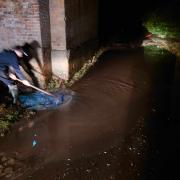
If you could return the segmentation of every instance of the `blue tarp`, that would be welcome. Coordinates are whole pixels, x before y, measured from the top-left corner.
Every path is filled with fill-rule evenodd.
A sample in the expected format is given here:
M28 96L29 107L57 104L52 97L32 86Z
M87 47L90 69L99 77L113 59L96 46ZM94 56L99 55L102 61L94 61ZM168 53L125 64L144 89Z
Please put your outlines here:
M39 92L36 92L34 93L22 95L19 96L19 99L23 107L28 108L26 109L39 110L52 109L57 108L69 100L71 96L63 93L64 92L58 92L52 94L55 96L55 97L47 95L43 93Z

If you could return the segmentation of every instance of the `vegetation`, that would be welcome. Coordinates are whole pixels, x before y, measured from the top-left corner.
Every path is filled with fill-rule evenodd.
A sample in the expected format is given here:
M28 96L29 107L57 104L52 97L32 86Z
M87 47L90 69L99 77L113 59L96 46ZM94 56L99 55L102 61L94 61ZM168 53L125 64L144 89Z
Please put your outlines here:
M7 133L10 131L10 126L11 128L12 123L22 120L27 120L31 118L34 114L34 112L29 111L19 106L8 106L4 104L0 104L0 137L2 137Z
M172 56L172 53L168 51L167 50L157 46L147 46L145 47L144 48L144 54L151 57L152 59L154 57L158 59L159 58Z
M65 85L65 81L61 80L63 79L56 78L52 78L49 82L46 87L47 90L51 91L55 91L59 89L59 88L63 88Z
M65 86L68 87L72 86L72 85L83 77L93 65L97 62L99 57L107 50L108 50L108 47L103 47L105 48L100 48L94 55L91 59L86 60L86 64L85 62L84 64L80 70L74 74L74 75L71 79L70 81L65 82Z
M162 10L158 9L154 12L147 15L144 21L144 25L148 30L150 32L157 35L162 38L180 38L180 23L178 19L176 18L179 17L175 14L179 13L178 10L174 9L170 7L168 7Z

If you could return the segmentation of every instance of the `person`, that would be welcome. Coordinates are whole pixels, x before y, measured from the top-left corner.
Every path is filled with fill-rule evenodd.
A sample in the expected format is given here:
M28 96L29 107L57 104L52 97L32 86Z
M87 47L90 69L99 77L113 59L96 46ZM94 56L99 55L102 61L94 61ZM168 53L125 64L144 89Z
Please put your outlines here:
M0 53L0 81L2 81L8 88L11 95L13 99L13 103L16 104L18 96L18 89L16 83L15 84L16 77L21 80L22 83L26 86L30 86L30 84L28 80L27 81L20 69L19 65L19 61L22 60L23 60L23 56L28 56L23 50L20 46L17 46L11 50L5 50L1 52Z
M35 70L31 63L32 58L33 59L37 62L38 68L40 72L43 72L43 68L40 60L38 54L38 48L40 48L40 46L38 42L37 41L33 41L30 43L25 43L22 47L24 51L28 54L28 56L24 56L24 61L20 61L20 64L23 69L31 78L32 82L36 87L40 87L39 81L38 81L37 77L36 77L34 72L38 72L39 73L36 68Z

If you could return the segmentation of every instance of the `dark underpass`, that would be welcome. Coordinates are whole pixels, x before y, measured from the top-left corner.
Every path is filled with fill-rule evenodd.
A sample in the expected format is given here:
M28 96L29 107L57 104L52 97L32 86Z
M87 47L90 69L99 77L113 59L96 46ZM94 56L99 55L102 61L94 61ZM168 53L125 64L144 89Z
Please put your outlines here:
M99 34L102 44L106 44L109 42L128 44L132 44L138 40L141 42L132 47L127 45L126 48L106 51L99 59L97 63L91 68L83 78L74 84L71 88L74 93L72 101L59 109L39 112L33 122L32 126L28 126L28 122L23 122L16 125L10 134L0 140L0 150L16 160L17 166L14 170L14 174L9 179L57 180L59 179L76 180L103 180L107 179L124 180L152 180L161 179L174 180L179 179L178 160L180 147L179 143L180 137L179 129L180 125L179 121L180 117L179 109L180 95L180 62L179 56L159 46L141 46L144 36L149 31L142 24L144 14L155 8L161 7L162 1L155 5L153 0L151 5L144 1L144 8L140 8L140 2L131 4L125 3L123 7L114 2L109 4L107 2L100 6L100 15ZM36 139L37 145L32 148L32 140ZM109 11L108 7L112 7ZM131 5L130 9L127 8Z
M104 54L97 65L81 80L72 88L76 92L72 103L61 109L47 112L40 112L35 121L35 125L31 128L25 127L22 132L15 128L11 134L1 140L1 151L8 153L18 152L19 156L19 162L24 163L24 174L18 178L17 172L17 179L101 179L162 179L164 175L169 179L176 179L178 174L177 158L179 153L179 109L179 79L178 64L174 55L168 54L165 56L148 57L143 48L132 51L110 51ZM35 133L37 136L37 145L34 149L31 144Z

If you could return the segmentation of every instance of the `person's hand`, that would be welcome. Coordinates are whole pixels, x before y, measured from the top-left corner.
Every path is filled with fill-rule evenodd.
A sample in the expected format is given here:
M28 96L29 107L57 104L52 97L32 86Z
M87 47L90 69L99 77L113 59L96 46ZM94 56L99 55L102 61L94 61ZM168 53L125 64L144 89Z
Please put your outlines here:
M17 79L15 75L11 73L10 72L9 76L11 79L16 80Z
M26 80L22 80L22 83L26 86L30 86L32 84L28 83L30 82Z

